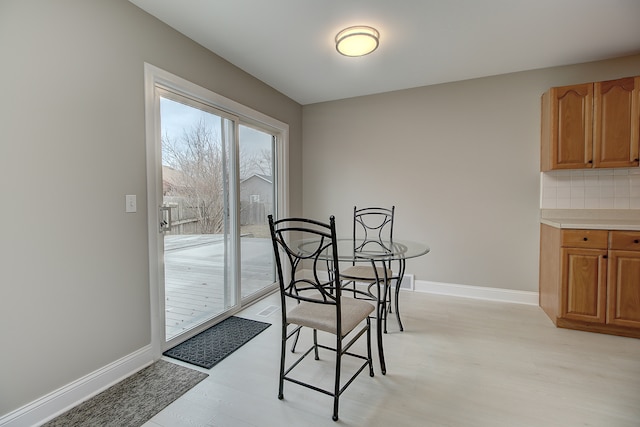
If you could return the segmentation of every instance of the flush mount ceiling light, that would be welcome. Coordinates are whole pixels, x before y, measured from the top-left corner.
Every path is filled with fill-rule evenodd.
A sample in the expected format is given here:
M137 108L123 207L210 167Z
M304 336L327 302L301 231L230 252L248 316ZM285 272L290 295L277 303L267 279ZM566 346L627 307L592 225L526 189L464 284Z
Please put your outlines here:
M341 31L337 34L335 39L337 51L343 55L351 57L364 56L376 50L379 44L379 32L374 28L366 26L352 26Z

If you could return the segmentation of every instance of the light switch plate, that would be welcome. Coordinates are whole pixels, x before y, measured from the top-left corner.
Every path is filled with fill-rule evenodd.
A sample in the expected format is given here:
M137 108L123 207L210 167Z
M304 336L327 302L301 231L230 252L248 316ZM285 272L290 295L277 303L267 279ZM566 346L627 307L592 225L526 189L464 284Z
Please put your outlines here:
M137 204L136 195L126 195L125 198L125 212L130 213L135 213L137 210Z

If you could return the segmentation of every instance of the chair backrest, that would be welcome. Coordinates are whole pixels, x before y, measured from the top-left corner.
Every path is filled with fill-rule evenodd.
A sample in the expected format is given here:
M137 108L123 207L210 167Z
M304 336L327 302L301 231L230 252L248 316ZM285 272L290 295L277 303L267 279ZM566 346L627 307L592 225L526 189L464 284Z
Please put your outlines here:
M331 216L328 224L305 218L286 218L274 221L273 216L269 214L268 219L273 245L281 297L283 316L286 316L286 309L287 297L299 301L304 301L314 303L336 305L338 317L340 315L340 293L338 263L338 255L336 242L335 219ZM304 268L311 268L310 274L304 274Z
M393 229L395 206L390 209L386 208L376 207L358 208L354 205L353 228L353 238L355 243L358 239L358 243L357 250L374 249L378 249L383 250L388 249L387 244L393 241Z

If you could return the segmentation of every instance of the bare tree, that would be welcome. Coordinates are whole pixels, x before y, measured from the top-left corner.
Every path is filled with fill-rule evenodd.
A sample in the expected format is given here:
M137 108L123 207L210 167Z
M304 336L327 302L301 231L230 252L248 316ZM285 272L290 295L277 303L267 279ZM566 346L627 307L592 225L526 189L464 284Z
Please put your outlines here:
M255 167L258 172L259 173L266 176L272 176L272 149L261 149L261 150L255 162Z
M222 140L214 128L207 125L206 119L202 118L190 128L183 129L183 135L178 138L172 138L167 135L162 136L163 163L173 168L170 185L170 195L176 198L182 207L175 225L191 223L196 226L195 232L202 234L221 233L224 229L225 202L224 181L226 175L225 162L229 165L230 159L224 156ZM262 149L258 151L240 151L239 167L241 179L246 179L255 173L271 177L273 173L272 149ZM241 203L241 213L246 207Z
M261 149L259 153L251 152L245 152L241 151L240 156L240 175L241 179L247 178L254 174L261 174L267 176L272 176L272 149Z
M163 160L178 172L174 186L175 195L183 199L190 216L196 217L198 232L204 234L222 232L224 225L224 159L221 139L206 123L204 119L200 119L191 129L185 129L181 138L172 139L165 135L162 139Z

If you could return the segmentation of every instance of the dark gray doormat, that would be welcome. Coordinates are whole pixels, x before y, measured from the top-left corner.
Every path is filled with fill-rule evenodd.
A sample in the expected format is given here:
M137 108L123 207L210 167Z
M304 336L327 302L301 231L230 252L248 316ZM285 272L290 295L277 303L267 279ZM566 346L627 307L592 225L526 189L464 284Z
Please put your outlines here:
M239 348L272 324L243 318L232 316L171 349L162 354L200 367L209 369Z
M43 425L42 427L94 426L133 427L141 426L167 406L208 376L208 374L162 360L155 363L116 384Z

